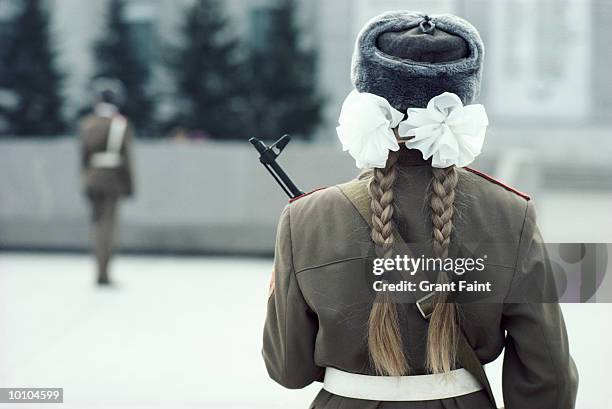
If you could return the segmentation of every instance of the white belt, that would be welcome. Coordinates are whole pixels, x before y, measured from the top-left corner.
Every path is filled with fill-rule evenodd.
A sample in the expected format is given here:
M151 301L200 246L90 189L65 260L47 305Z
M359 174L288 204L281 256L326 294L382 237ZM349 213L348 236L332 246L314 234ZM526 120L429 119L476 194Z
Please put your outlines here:
M435 374L404 376L374 376L350 373L333 368L327 367L325 373L324 384L323 388L329 392L337 395L351 398L378 401L422 401L444 399L469 394L483 389L482 385L464 368L454 370L446 374Z
M109 152L106 151L93 154L90 159L90 166L97 168L115 168L120 166L122 161L121 155L115 152Z
M116 115L112 117L107 138L107 145L105 151L94 153L90 160L90 166L96 168L116 168L120 166L122 162L122 158L120 152L123 142L127 125L127 120L122 115Z

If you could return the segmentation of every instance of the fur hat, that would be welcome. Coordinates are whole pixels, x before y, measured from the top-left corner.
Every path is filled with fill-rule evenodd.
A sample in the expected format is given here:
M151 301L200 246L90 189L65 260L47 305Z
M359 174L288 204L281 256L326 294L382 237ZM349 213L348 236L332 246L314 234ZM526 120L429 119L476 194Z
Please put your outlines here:
M120 107L125 103L126 97L126 91L122 82L118 79L102 77L94 79L91 86L95 103L103 102L112 104Z
M427 16L421 12L403 11L383 13L369 21L360 32L353 55L351 79L357 91L375 94L388 100L393 107L405 113L408 108L425 108L430 99L445 92L456 93L465 105L472 103L479 94L484 53L484 47L478 31L468 22L454 15L446 14Z

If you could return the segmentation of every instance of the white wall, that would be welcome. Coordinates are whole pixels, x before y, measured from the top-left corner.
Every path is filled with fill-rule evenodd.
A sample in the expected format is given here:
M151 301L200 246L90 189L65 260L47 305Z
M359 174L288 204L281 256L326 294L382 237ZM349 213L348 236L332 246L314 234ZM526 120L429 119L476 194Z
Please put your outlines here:
M269 253L273 247L277 217L288 199L259 163L257 153L246 141L242 143L182 143L164 142L154 143L138 142L134 148L136 196L122 206L121 245L124 249L156 251L258 253ZM0 192L0 247L59 249L84 249L88 248L89 218L87 204L79 184L79 162L77 141L72 138L47 141L4 141L0 143ZM279 161L287 166L287 172L304 191L348 180L357 173L349 157L336 150L330 151L323 147L293 142Z
M271 252L277 218L287 199L257 160L257 154L247 142L225 143L175 143L171 141L148 142L138 139L134 147L136 187L136 197L123 205L121 244L124 249L143 250L250 253ZM610 142L608 129L494 129L489 132L484 155L473 165L532 195L539 213L545 238L550 242L590 240L612 243L612 218L608 209L612 199L612 167L609 162ZM4 140L0 142L0 246L55 249L85 249L88 245L88 208L80 190L77 140L67 138L51 140ZM310 145L293 141L282 155L280 162L304 191L350 180L357 172L352 159L338 148L323 144ZM581 135L593 144L585 144L574 135Z

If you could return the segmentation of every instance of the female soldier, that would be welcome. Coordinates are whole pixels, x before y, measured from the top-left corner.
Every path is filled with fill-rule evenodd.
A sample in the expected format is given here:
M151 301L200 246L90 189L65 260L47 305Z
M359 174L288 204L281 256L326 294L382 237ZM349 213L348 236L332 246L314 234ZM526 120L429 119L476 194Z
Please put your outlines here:
M390 12L372 19L360 33L353 58L352 79L356 89L345 99L337 131L344 148L355 158L358 167L366 169L356 181L311 193L285 207L279 223L274 268L264 333L263 354L270 377L287 388L302 388L317 380L325 384L311 406L318 408L419 408L474 409L494 407L494 400L481 364L493 361L505 347L503 370L503 395L506 409L573 409L577 387L577 372L568 350L568 341L550 265L535 219L534 205L529 197L479 172L465 167L480 153L488 120L482 105L470 105L479 92L484 49L478 32L468 22L451 15L426 16L413 12ZM465 273L471 282L488 282L492 292L468 295L449 290L430 293L416 284L429 281L449 285L460 278L458 269L447 269L435 263L434 276L422 266L407 274L400 257L411 255L413 259L451 261L465 260L472 253L484 267ZM374 263L391 259L395 266L381 276L372 275ZM398 296L380 288L405 288L411 279L415 286Z

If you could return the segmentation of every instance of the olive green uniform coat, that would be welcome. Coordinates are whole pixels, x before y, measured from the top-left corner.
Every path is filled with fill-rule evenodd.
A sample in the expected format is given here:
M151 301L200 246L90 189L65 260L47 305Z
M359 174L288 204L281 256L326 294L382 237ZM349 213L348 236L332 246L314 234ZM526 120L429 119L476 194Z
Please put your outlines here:
M91 114L83 118L79 127L79 133L81 141L81 153L82 181L85 192L89 195L99 195L119 197L124 196L129 196L133 194L133 184L131 168L131 143L133 132L131 125L127 127L120 152L122 159L121 165L116 168L97 168L90 166L90 160L93 154L106 151L111 118Z
M98 268L98 282L103 283L109 282L108 267L113 251L116 226L117 203L120 197L133 195L133 183L131 167L131 141L133 133L131 126L127 125L120 150L121 162L118 167L110 168L102 168L90 166L91 157L96 153L106 151L111 121L111 117L90 114L81 121L79 128L81 143L81 174L84 192L91 202L93 230L93 253L95 254Z
M528 289L536 287L543 297L555 300L556 291L549 260L537 225L533 202L527 197L482 175L461 169L456 193L454 229L448 257L460 256L465 243L497 243L487 247L485 270L465 279L491 280L496 295L490 301L460 304L463 331L483 364L493 361L504 351L503 372L503 395L506 409L569 409L574 407L577 388L577 370L569 353L567 333L560 308L557 302L532 302ZM375 253L370 236L371 229L337 185L305 196L287 206L282 213L277 232L274 267L274 289L269 298L263 341L263 355L269 376L286 388L302 388L316 381L322 381L326 366L353 373L376 375L369 361L367 345L367 323L373 297L366 275L372 276L371 263ZM432 229L427 198L432 168L416 154L400 156L395 192L397 229L406 243L421 243L430 248ZM479 409L492 407L484 391L453 398L423 402L382 402L353 399L334 395L322 389L310 407L319 409L336 408ZM427 324L413 302L397 303L405 352L413 374L424 374ZM424 256L434 257L432 250Z

